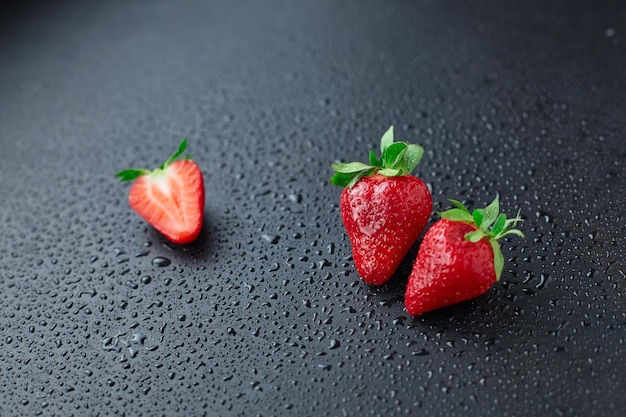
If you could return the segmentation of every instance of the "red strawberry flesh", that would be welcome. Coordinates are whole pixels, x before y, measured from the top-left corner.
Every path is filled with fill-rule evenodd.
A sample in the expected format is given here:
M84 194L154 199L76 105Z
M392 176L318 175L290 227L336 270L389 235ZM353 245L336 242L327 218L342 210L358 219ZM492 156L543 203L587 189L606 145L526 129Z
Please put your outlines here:
M182 244L189 243L197 238L202 228L205 196L202 173L196 163L190 160L176 160L162 170L158 170L140 177L132 185L129 194L129 204L140 216L159 231L172 242Z

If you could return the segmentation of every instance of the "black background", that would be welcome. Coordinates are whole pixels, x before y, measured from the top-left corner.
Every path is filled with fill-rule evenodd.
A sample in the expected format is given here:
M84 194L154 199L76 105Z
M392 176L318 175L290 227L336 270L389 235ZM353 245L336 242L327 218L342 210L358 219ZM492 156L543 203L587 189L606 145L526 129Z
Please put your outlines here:
M625 296L626 156L625 127L626 9L620 2L466 1L222 2L161 1L15 2L3 6L0 28L0 413L4 415L272 415L619 416L626 407ZM483 297L412 319L403 309L404 290L417 245L391 281L380 289L365 285L356 274L337 207L341 190L328 184L333 161L364 161L391 123L398 139L421 144L427 150L415 173L432 187L435 211L445 209L451 197L481 208L500 193L503 210L512 216L521 208L525 240L514 237L501 242L506 262L502 280ZM127 188L112 176L122 168L159 166L185 135L206 180L206 219L200 239L187 247L173 246L136 216L126 205ZM166 267L152 262L157 256L172 260Z

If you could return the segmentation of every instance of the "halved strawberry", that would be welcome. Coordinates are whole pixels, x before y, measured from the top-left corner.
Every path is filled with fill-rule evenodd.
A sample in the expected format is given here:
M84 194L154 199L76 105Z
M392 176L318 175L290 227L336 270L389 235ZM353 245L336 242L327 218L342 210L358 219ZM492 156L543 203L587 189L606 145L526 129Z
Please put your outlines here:
M178 150L160 167L152 171L144 169L135 169L123 170L115 175L123 181L129 181L136 180L131 187L129 193L129 204L142 218L158 230L172 242L180 244L190 243L198 237L202 227L204 212L205 193L202 173L197 164L190 160L191 156L182 157L187 145L186 137L180 144Z

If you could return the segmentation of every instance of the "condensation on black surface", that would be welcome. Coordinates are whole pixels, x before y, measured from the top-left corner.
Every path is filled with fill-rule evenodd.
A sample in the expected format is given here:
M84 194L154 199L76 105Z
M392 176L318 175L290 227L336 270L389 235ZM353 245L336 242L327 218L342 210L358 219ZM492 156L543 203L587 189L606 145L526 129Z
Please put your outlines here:
M175 6L165 1L124 5L105 2L93 9L68 1L50 14L23 15L0 44L0 138L3 150L0 160L0 415L416 415L619 415L624 408L625 249L626 205L623 109L624 24L610 8L542 6L518 2L496 8L489 5L381 3L299 5L277 1L274 7L188 1ZM417 244L391 281L379 289L364 284L355 272L338 211L340 190L329 185L331 162L364 160L391 123L399 139L421 144L427 150L416 172L433 189L434 211L445 209L449 197L482 207L499 192L503 208L510 215L521 209L526 239L510 238L502 243L506 262L502 281L480 298L412 319L403 308L404 290ZM205 224L199 240L187 246L172 245L130 211L126 202L127 186L116 182L112 174L130 166L158 167L185 135L204 173L207 195Z

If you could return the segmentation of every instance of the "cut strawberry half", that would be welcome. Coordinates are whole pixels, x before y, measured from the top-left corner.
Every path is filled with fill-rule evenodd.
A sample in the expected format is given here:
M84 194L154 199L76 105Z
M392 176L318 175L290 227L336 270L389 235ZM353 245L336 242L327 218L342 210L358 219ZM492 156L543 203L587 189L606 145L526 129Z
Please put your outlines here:
M163 165L152 171L141 169L132 169L121 171L115 175L123 181L129 181L136 180L131 187L129 193L129 204L134 211L171 241L180 244L190 243L197 238L202 228L204 212L205 193L202 173L197 164L189 159L192 156L182 157L187 145L186 139L183 139L176 153L169 158Z

